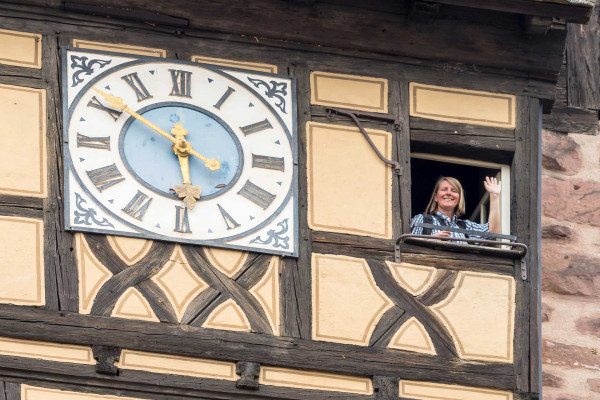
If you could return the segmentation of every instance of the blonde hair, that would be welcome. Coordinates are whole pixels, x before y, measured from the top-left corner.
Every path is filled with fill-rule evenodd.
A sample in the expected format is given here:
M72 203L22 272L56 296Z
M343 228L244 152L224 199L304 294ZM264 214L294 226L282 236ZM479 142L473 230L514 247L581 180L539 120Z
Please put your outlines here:
M457 206L455 210L455 215L459 217L465 214L466 207L464 197L464 192L463 188L461 184L456 178L450 177L440 177L436 183L432 194L429 202L426 208L426 213L431 214L435 214L438 210L438 204L435 198L440 186L443 181L447 181L451 186L459 192L459 201Z

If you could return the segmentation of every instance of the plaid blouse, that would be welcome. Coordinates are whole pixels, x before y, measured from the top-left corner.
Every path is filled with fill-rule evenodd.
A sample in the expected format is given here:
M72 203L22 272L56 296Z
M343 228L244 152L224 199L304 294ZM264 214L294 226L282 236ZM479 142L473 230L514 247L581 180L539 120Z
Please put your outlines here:
M449 226L453 228L462 228L457 224L458 218L454 215L451 222L449 217L439 211L435 214L438 218L432 217L432 224L440 227L445 226ZM489 232L489 223L482 224L476 223L469 220L464 220L467 230L470 230L482 232ZM424 223L424 214L417 214L412 218L411 222L412 234L423 234L423 228L414 226L417 223ZM460 238L466 238L465 233L451 232L451 237ZM432 235L445 229L442 228L438 230L432 229ZM445 223L442 225L438 219L442 220ZM478 238L478 237L471 235L469 236L473 238Z

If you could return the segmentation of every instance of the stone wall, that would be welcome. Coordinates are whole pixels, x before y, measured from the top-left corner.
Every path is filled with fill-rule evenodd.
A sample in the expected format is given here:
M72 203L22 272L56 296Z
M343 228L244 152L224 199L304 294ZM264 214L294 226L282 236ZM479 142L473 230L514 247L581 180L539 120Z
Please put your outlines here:
M600 172L600 137L582 134L561 134L543 130L542 213L542 303L543 400L600 400Z

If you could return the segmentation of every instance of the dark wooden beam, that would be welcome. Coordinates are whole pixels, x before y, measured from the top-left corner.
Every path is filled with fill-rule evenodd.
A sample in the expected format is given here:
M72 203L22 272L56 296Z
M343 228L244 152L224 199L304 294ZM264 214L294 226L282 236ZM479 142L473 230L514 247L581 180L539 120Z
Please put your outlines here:
M516 382L512 364L472 362L456 359L450 359L407 352L322 342L292 338L206 329L171 324L107 318L0 304L0 332L8 337L84 345L99 345L119 347L142 351L157 352L210 359L236 361L241 360L291 368L312 369L342 374L396 376L400 373L404 379L419 380L512 390Z
M189 29L177 28L173 33L187 36L196 32L217 32L226 34L233 38L240 36L262 43L269 40L307 44L369 54L379 54L400 56L421 60L435 60L494 68L504 70L525 72L534 79L554 81L558 73L566 33L550 31L546 36L523 37L521 20L518 15L503 17L501 23L474 23L468 18L477 19L477 15L469 15L469 9L457 14L455 10L439 11L434 24L415 22L405 15L321 2L313 6L306 6L271 0L255 0L250 3L239 0L225 3L206 0L190 2L186 0L173 0L166 2L143 0L130 0L125 3L131 8L144 9L150 8L156 13L189 20ZM123 0L87 0L86 4L117 8L123 7ZM56 9L40 8L28 14L28 18L39 18L48 11L57 11ZM154 23L145 26L157 30L166 30L167 26ZM63 12L64 17L81 19L81 14ZM113 18L108 21L113 24L125 23L131 20L117 20ZM16 9L23 6L3 4L1 8Z
M590 18L593 8L584 4L565 4L567 2L530 0L434 0L438 3L483 9L527 15L549 17L565 18L568 22L579 23L586 23Z

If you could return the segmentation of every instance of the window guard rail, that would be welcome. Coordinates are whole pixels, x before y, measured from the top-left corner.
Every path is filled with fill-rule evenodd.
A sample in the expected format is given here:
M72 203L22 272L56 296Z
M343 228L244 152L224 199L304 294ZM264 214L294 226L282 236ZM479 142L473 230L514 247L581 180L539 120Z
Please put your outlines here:
M412 234L413 233L400 235L395 242L395 249L394 260L396 263L400 263L402 258L401 249L401 244L407 239L413 238L418 239L428 240L433 242L438 241L450 242L454 241L470 243L489 246L496 246L498 245L511 247L511 250L516 249L520 249L520 271L522 280L527 280L527 264L526 257L528 253L528 248L526 244L515 242L508 242L485 239L466 238L442 237L428 235ZM469 231L455 228L451 229L461 232L471 232ZM508 235L493 234L503 237ZM440 228L440 225L435 227Z

